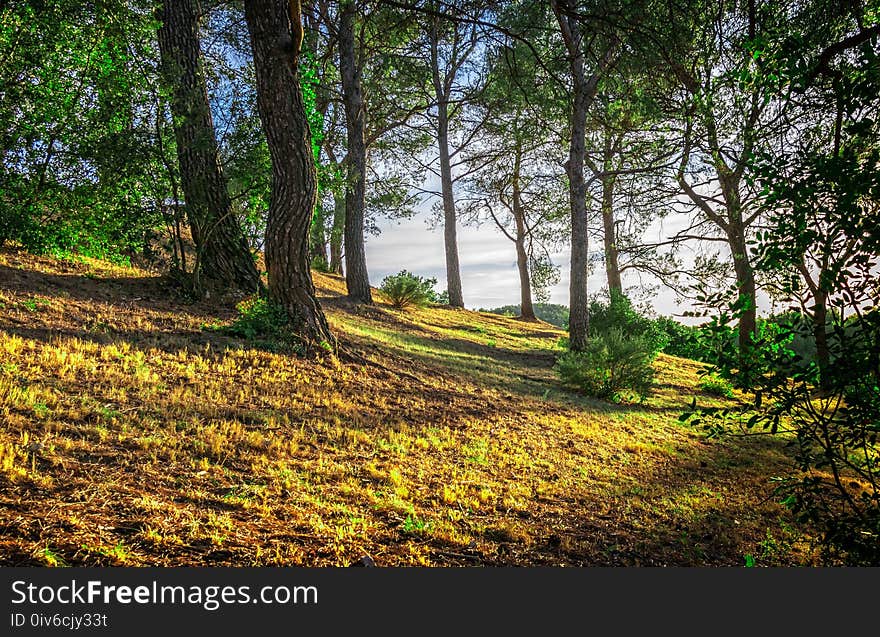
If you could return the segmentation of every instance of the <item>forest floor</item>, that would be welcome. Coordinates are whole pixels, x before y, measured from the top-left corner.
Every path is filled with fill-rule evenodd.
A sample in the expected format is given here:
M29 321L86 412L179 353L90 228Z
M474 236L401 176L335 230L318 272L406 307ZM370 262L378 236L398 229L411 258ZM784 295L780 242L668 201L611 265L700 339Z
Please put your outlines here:
M316 286L332 328L357 363L272 352L217 330L232 321L236 310L181 300L153 273L87 259L56 260L6 248L0 252L0 557L2 565L349 565L372 561L377 565L767 565L811 564L810 539L773 496L772 478L791 468L782 439L713 439L677 419L694 397L703 405L720 399L700 394L697 362L660 355L656 391L642 404L614 404L588 399L561 386L552 369L562 331L552 326L446 307L394 310L378 293L375 307L347 304L342 278L316 274Z

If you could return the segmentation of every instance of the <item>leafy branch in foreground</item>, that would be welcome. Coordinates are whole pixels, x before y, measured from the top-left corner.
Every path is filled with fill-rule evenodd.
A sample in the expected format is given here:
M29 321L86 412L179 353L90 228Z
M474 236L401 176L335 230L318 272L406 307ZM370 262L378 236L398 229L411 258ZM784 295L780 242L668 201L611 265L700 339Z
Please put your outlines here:
M725 435L736 422L747 431L785 432L793 449L796 472L778 480L777 492L800 520L815 525L819 530L822 559L856 565L880 565L880 340L880 284L876 274L880 265L880 148L877 143L880 108L880 68L875 40L859 45L859 55L838 60L821 74L813 73L810 66L786 69L793 79L793 98L812 108L812 123L795 147L755 159L763 190L766 228L756 236L755 264L776 280L775 295L799 307L793 311L803 319L765 334L747 353L754 364L748 379L751 400L734 409L697 409L695 404L680 420L704 424L712 435ZM790 343L805 330L813 343L812 355L795 352ZM777 63L787 64L784 42Z

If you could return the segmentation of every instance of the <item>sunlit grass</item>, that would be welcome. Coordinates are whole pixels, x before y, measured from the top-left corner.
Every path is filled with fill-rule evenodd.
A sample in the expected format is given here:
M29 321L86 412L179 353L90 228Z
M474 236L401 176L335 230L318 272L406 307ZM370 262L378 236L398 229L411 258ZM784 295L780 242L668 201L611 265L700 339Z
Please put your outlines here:
M779 537L784 510L770 498L770 478L784 460L781 446L771 441L755 446L713 441L676 420L698 390L700 364L661 355L656 389L643 404L612 406L562 389L551 370L561 330L494 315L435 307L394 311L377 292L377 308L354 308L339 300L345 285L338 277L315 275L330 323L346 345L362 353L363 362L317 361L262 350L203 326L229 324L234 311L175 301L151 274L96 262L66 263L9 251L0 253L0 266L8 277L0 282L0 465L0 553L5 564L82 565L282 564L345 565L368 553L379 565L509 564L741 564L744 553L773 564L804 559L792 532L771 551L761 550L769 535ZM22 301L39 297L48 301L35 313Z

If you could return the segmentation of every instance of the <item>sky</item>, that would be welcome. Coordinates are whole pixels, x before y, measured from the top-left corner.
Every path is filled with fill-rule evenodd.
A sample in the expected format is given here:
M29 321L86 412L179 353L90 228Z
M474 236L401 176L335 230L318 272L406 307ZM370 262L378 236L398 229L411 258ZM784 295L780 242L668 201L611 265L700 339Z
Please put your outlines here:
M417 275L437 279L437 291L446 290L446 269L442 226L431 229L431 200L421 205L414 216L402 220L376 219L379 235L366 235L366 256L371 285L379 287L384 277L405 269ZM467 309L493 308L519 304L519 278L514 244L490 222L478 226L458 224L458 243L464 301ZM703 317L684 316L683 313L694 309L687 301L678 299L673 291L659 284L646 300L656 314L670 316L683 323L695 325L706 321ZM560 267L560 281L551 290L550 303L569 304L569 252L566 246L563 251L552 255L553 262ZM646 228L645 241L660 241L687 227L688 215L674 214ZM589 278L588 287L591 295L602 290L606 285L604 266L598 264ZM759 289L757 301L759 314L767 314L775 310L768 296ZM638 274L624 271L624 288L638 284ZM685 268L693 259L693 251L685 246L680 254ZM646 283L655 284L650 278Z
M465 306L470 309L489 308L519 303L519 281L514 244L492 224L484 224L478 227L458 225L458 245ZM366 237L366 254L371 283L378 287L384 277L406 269L420 276L437 278L437 290L446 289L446 276L443 234L442 227L430 228L431 212L423 209L412 217L402 220L377 220L380 235ZM553 255L554 263L560 266L561 281L552 288L550 302L568 305L569 255L567 250ZM650 303L658 314L679 316L687 307L677 304L674 293L661 287ZM588 285L591 293L600 291L606 284L604 269L600 265L590 276ZM667 224L665 228L652 227L647 230L648 236L665 235L675 230ZM625 277L624 285L636 284L634 279Z

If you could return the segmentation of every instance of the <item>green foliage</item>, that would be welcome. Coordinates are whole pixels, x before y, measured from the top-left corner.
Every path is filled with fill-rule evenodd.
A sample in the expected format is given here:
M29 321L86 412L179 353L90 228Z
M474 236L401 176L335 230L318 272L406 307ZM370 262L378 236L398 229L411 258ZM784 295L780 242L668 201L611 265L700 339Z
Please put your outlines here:
M814 362L805 361L786 347L788 335L781 331L772 336L780 347L758 347L755 356L763 357L762 367L771 371L761 376L751 389L754 398L739 406L730 408L697 408L696 403L680 419L704 427L711 436L721 436L741 428L747 433L759 431L788 433L797 472L777 479L776 494L801 520L821 530L821 550L826 559L856 565L880 565L880 451L877 444L880 431L880 313L874 311L862 316L858 329L840 330L839 335L843 345L837 358L822 371Z
M424 278L416 275L406 270L402 270L398 274L385 277L380 288L389 298L393 306L400 309L412 306L421 307L436 301L438 296L433 287L437 281L433 278Z
M704 425L711 435L722 435L733 429L785 434L794 455L794 469L777 480L777 497L795 513L798 520L817 530L821 555L828 563L879 566L880 558L880 318L876 272L880 261L880 148L877 144L880 77L876 45L858 46L858 53L823 62L833 66L833 73L817 73L812 60L803 56L803 38L818 38L817 51L837 43L837 37L824 23L820 31L806 32L781 43L780 52L769 60L784 71L779 92L800 98L807 89L811 94L809 122L798 143L755 157L762 188L763 229L756 234L755 265L766 274L776 296L798 304L802 309L765 322L737 375L746 380L752 397L738 408L692 409L680 418ZM810 20L801 20L798 28L809 28Z
M624 295L612 291L608 304L597 300L592 301L590 308L590 328L591 334L605 334L612 330L618 330L626 336L639 341L650 353L652 358L663 349L667 342L667 335L655 321L639 313L632 305L631 301Z
M769 319L759 318L749 346L743 349L739 347L738 334L735 325L744 309L740 299L727 309L721 309L710 321L692 330L681 343L680 351L687 353L690 358L712 364L717 375L729 381L736 387L747 389L759 381L762 376L772 372L774 357L791 358L794 354L791 348L795 335L801 332L803 325L802 321L792 319L792 315L783 315Z
M402 531L407 534L416 535L421 535L426 533L430 530L431 524L421 519L417 516L412 514L408 514L401 527Z
M302 350L299 339L284 309L274 304L266 298L261 296L255 296L238 303L236 307L238 314L234 321L229 326L218 328L222 332L232 336L242 337L251 341L258 347L272 351L292 351L300 354Z
M715 396L729 398L734 398L733 388L729 381L714 374L710 373L704 375L697 387L704 393Z
M320 162L321 148L324 138L324 117L317 107L317 92L320 88L320 82L319 69L313 53L309 51L303 51L300 57L300 81L311 137L311 145L316 164Z
M566 352L558 358L555 368L563 382L597 398L619 400L630 393L644 399L650 391L654 375L651 363L655 355L654 344L649 337L642 335L631 336L619 327L612 327L589 338L584 352Z
M330 273L330 268L325 257L322 255L318 255L311 258L311 268L316 271L323 273Z
M658 329L665 334L666 344L662 351L667 354L706 362L709 356L706 347L706 342L701 328L683 324L670 317L661 316L654 320Z
M533 307L536 317L541 320L564 329L568 327L569 313L569 309L566 305L546 303L535 303ZM521 314L520 305L507 305L489 309L482 308L478 311L488 312L501 315L515 317Z
M558 358L555 368L564 383L578 388L595 397L617 401L631 395L644 399L650 391L654 376L652 363L667 341L666 334L656 322L638 313L624 295L612 293L607 304L595 299L591 304L590 323L590 337L584 350L580 352L567 352ZM562 345L569 346L567 340Z
M153 234L167 222L162 203L168 198L168 176L163 164L154 92L156 75L151 50L156 34L152 16L135 3L105 2L87 6L65 0L34 8L33 3L6 3L0 13L0 114L0 242L15 240L33 252L56 254L74 253L123 261L133 252L148 252Z
M236 304L238 316L226 330L229 334L250 339L257 337L276 334L287 325L287 318L283 309L276 306L263 297L254 297Z

